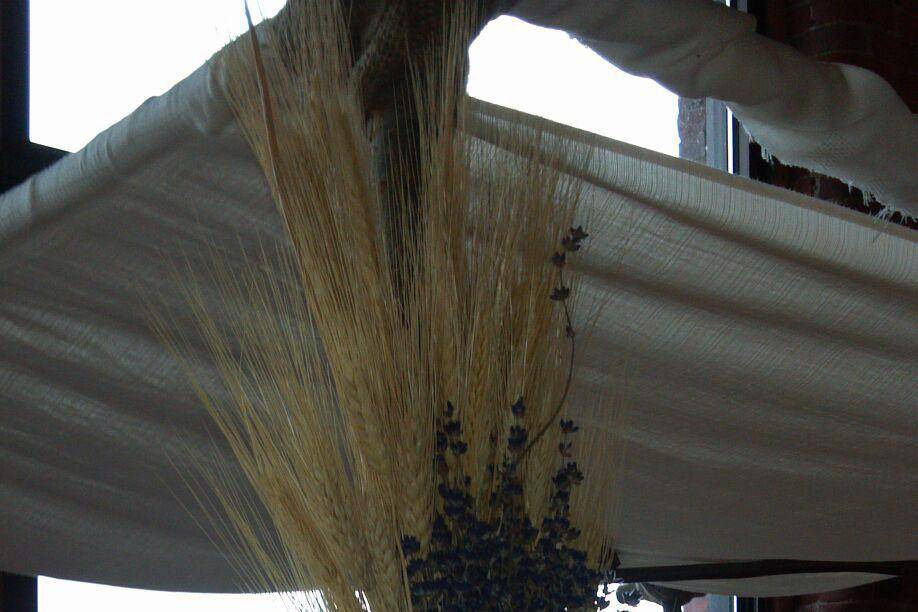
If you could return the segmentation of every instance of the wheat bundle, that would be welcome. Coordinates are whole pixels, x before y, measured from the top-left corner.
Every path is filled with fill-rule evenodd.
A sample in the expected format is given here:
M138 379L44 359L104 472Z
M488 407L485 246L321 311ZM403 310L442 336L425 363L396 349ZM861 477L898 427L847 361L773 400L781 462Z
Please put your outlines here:
M470 111L464 98L465 52L474 18L470 3L453 3L437 46L410 67L417 148L380 165L373 122L367 120L353 67L346 13L338 2L315 1L289 5L284 22L253 31L223 52L228 94L238 120L266 176L290 242L252 253L243 272L214 264L185 276L186 298L219 377L224 397L199 380L196 388L258 498L256 509L229 479L213 473L204 476L219 500L226 546L251 588L292 593L312 589L307 601L290 594L292 604L339 610L407 610L420 607L417 584L437 584L437 569L419 562L443 541L443 520L457 495L472 521L496 526L497 539L507 537L510 505L523 513L529 534L521 546L534 548L567 519L593 512L589 473L576 495L557 494L558 478L568 489L584 477L568 461L573 423L561 420L573 373L575 330L585 323L577 297L576 277L566 264L586 235L572 229L582 197L576 180L555 168L587 164L588 157L530 129L497 130L488 137L502 145L484 147L463 128ZM611 563L611 541L585 520L577 544L588 567L602 571ZM159 330L181 356L185 346L160 319ZM494 503L506 488L519 490L507 507ZM401 240L391 240L392 224L407 230ZM203 285L217 287L216 301L202 294ZM265 540L262 522L277 536ZM215 322L233 320L230 330Z

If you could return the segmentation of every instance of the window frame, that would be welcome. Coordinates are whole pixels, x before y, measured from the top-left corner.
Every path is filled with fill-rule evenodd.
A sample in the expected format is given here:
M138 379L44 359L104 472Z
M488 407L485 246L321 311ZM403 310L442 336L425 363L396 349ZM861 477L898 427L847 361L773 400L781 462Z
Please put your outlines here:
M66 151L32 142L29 137L29 0L4 0L0 6L0 83L0 192L6 191L67 155Z
M0 572L0 612L37 612L38 586L36 577L5 573Z
M22 182L35 173L49 166L66 155L65 151L31 142L29 136L29 0L4 0L0 5L0 194ZM38 581L36 576L31 576L0 572L0 612L38 612Z

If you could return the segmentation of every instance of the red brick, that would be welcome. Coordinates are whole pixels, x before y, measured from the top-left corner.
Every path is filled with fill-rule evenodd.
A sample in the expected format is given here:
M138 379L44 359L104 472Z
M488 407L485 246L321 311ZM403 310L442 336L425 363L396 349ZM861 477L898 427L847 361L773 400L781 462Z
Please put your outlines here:
M769 601L771 609L771 612L796 612L797 604L798 602L796 597L782 597L780 598L773 598Z
M913 113L918 111L918 73L911 67L918 62L912 61L904 61L904 56L899 53L913 54L915 45L897 47L889 42L882 52L863 52L841 51L836 50L813 54L814 57L823 61L855 65L873 71L888 82L909 106Z
M916 48L913 42L894 35L890 35L880 32L877 36L873 37L872 46L874 52L878 58L886 60L914 66L916 58L915 53Z
M789 35L799 34L815 27L840 23L864 24L886 30L893 34L906 38L914 38L914 31L903 27L904 23L910 20L914 22L916 13L915 9L908 10L884 0L810 0L805 3L790 5L783 14L773 14L772 18L784 20Z
M918 112L918 37L918 0L763 0L758 13L762 33L793 46L805 54L823 61L832 61L863 67L881 76L896 90L913 112ZM850 208L870 212L880 208L875 202L864 204L858 192L846 194L847 187L835 180L806 171L776 163L767 168L759 168L759 179L807 194L831 200ZM918 221L902 221L909 227L918 228ZM918 601L918 592L912 600Z
M858 587L828 593L800 596L797 612L846 612L884 610L890 612L897 612L901 610L912 610L918 594L918 580L900 578L868 584Z
M902 603L898 603L882 600L875 600L865 601L855 600L851 601L828 603L816 603L799 607L796 612L912 612L916 609L910 604Z
M896 18L896 23L898 27L897 33L907 39L914 41L918 32L918 5L913 2L910 7L901 11L901 16Z
M822 61L848 64L861 67L876 73L888 81L892 82L894 76L902 77L903 75L900 67L891 62L884 61L878 58L873 53L861 53L832 51L828 52L815 54L814 57Z
M898 29L897 24L905 11L900 7L886 0L880 2L874 1L862 17L863 21L871 24L880 30L894 35L898 35Z
M789 10L787 15L788 25L788 31L790 35L799 34L814 28L837 23L858 23L863 24L869 21L875 0L849 0L845 2L838 2L834 0L816 0L811 3L797 6Z
M832 51L839 52L843 51L861 53L873 53L872 37L872 28L862 24L836 23L814 28L800 34L790 37L789 43L807 55L813 55Z

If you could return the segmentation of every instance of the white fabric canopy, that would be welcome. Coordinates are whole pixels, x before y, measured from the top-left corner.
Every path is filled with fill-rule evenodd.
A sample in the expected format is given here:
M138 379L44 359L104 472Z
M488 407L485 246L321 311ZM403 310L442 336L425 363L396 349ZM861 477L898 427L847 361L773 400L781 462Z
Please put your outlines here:
M756 34L754 17L708 0L521 0L511 8L514 15L537 25L566 30L624 71L652 78L679 95L692 98L711 97L727 102L753 138L785 164L797 165L839 178L864 190L892 209L918 216L918 155L914 154L918 135L918 120L888 83L870 71L853 66L815 61L790 47Z
M918 558L915 509L918 505L915 378L918 373L918 256L914 233L818 201L609 140L555 127L565 137L599 146L596 170L579 178L598 203L614 213L610 224L593 228L592 251L584 261L588 290L609 300L575 386L574 409L587 426L606 429L610 446L625 452L620 470L595 455L593 471L619 492L606 527L617 536L624 566L780 558L828 560L901 560ZM0 570L157 589L211 591L235 590L235 577L194 519L196 505L175 470L211 447L204 416L177 365L145 329L138 288L181 304L167 263L209 241L232 257L259 237L281 235L263 177L233 121L214 70L205 66L161 98L153 99L80 151L0 198ZM878 576L826 574L685 585L694 590L766 595L824 591L869 581ZM615 427L587 398L597 391L621 392L627 418ZM507 121L500 110L482 107L481 121Z

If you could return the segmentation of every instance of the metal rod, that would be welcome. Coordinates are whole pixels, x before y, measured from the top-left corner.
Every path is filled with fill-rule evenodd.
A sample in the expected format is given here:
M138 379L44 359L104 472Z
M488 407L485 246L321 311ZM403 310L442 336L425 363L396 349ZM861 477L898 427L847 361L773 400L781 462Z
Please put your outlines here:
M648 567L618 568L614 571L614 582L666 582L696 580L737 579L779 575L811 573L865 573L895 576L918 576L918 561L846 562L775 559L753 561Z

